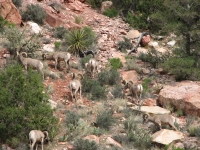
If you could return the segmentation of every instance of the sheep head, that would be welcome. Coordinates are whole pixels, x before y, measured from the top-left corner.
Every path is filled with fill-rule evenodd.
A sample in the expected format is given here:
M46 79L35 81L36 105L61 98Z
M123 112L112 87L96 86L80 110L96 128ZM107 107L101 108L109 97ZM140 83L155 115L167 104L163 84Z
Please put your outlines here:
M43 53L42 56L42 57L44 61L47 57L46 54Z
M147 122L150 115L146 113L144 114L143 115L143 124Z
M77 73L72 73L72 79L76 79L74 78L81 80L83 79L83 77L82 73L79 73L75 74Z
M44 140L48 142L49 142L50 138L49 137L48 131L44 131L43 134L44 132Z
M133 81L128 81L128 82L124 80L123 80L122 84L123 82L125 86L124 87L125 89L129 88L134 84Z

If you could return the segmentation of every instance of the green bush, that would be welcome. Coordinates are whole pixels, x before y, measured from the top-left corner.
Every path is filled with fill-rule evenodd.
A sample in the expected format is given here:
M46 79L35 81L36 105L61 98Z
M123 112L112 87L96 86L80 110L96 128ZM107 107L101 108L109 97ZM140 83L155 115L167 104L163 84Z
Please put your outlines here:
M96 122L96 126L104 129L109 130L112 125L115 121L114 117L113 116L113 112L111 111L103 110L105 111L100 111L97 115Z
M183 111L180 109L179 108L176 112L176 113L178 117L183 116Z
M15 149L16 148L21 144L19 143L21 143L19 139L15 137L11 137L13 138L6 140L6 143L10 146Z
M60 27L57 27L53 30L53 34L55 38L63 39L67 33L68 32L65 27L62 26L58 26Z
M148 62L153 65L154 68L158 67L160 65L169 58L170 54L169 56L169 53L162 54L162 52L160 52L153 48L153 49L150 50L146 53L140 53L139 58L140 59L145 62Z
M68 135L67 137L65 133L64 135L59 137L58 141L61 142L66 142L67 140Z
M142 83L142 87L143 85L144 92L148 92L150 90L149 87L150 82L151 84L151 79L149 78L145 78L143 82Z
M182 148L180 148L178 146L178 148L173 145L172 148L172 150L186 150ZM170 146L171 145L166 145L164 148L164 150L168 150ZM170 149L171 149L171 148L170 147Z
M80 16L76 16L75 18L75 22L76 24L80 24L84 21L83 20Z
M145 149L149 149L151 146L151 135L149 131L145 129L139 127L137 122L136 122L134 117L132 115L131 117L127 119L124 123L124 127L126 131L128 138L130 142L134 142L134 146L141 150Z
M125 146L125 143L127 147L129 142L129 141L128 137L124 134L116 134L118 135L114 135L112 138L116 141L121 144L122 142Z
M86 2L94 8L100 8L101 6L102 0L86 0Z
M147 19L150 15L155 13L159 11L160 9L162 12L163 2L162 0L155 0L151 1L143 0L127 0L123 1L119 0L113 0L113 6L118 10L120 10L120 14L124 20L129 23L132 27L139 29L148 29L152 24L148 22L147 23Z
M129 12L127 16L126 15L127 22L131 25L129 26L135 27L139 29L147 29L148 28L148 24L146 22L146 16L143 15L143 14L136 16L138 15L133 15L133 14Z
M132 44L131 40L125 37L123 37L124 41L119 41L118 44L118 50L120 50L122 52L126 52L127 49L130 50L133 48L133 44Z
M0 32L3 32L5 27L7 26L9 27L13 27L16 25L12 23L11 23L3 18L4 17L0 16Z
M123 86L122 88L121 84L117 83L118 84L115 84L113 89L111 93L113 94L114 98L123 98L124 97Z
M117 70L113 69L109 70L105 70L99 73L98 76L98 80L101 84L102 85L113 85L120 82L121 81L121 77L119 72Z
M94 31L89 27L85 27L82 29L74 29L68 32L65 37L64 39L63 46L67 46L68 47L68 51L73 54L75 55L79 55L79 54L84 52L86 50L90 49L91 46L96 43L97 40L95 39L97 38Z
M23 21L32 21L41 25L45 24L44 23L44 20L46 17L47 16L45 11L42 7L37 4L36 5L30 4L28 4L26 10L27 11L22 12L21 16L22 16Z
M72 124L70 125L77 126L78 124L78 122L81 117L80 116L77 112L71 111L67 111L66 114L66 124L68 125Z
M123 67L123 65L120 59L118 58L111 58L113 59L109 59L109 60L111 67L112 68L117 70L118 69L122 67Z
M74 146L75 150L97 150L98 149L98 145L93 141L89 141L88 139L84 140L85 139L77 139L74 144Z
M100 85L101 84L96 84L98 85L94 85L91 90L92 97L90 98L93 100L106 99L106 92L105 87Z
M118 14L118 10L114 8L108 8L110 9L106 9L103 14L106 16L109 16L107 17L113 18L117 16Z
M134 70L139 74L143 73L142 72L142 66L141 68L140 64L137 63L137 59L135 58L126 58L126 69L129 70Z
M93 128L93 130L91 134L98 136L102 135L103 134L103 130L99 128L95 128L97 127Z
M11 54L12 54L16 55L16 51L20 49L20 51L22 51L28 53L28 57L34 57L34 52L41 48L41 41L42 41L39 36L35 34L30 36L28 31L25 29L21 31L18 27L6 27L3 33L3 37L5 40L6 41L2 43L7 47Z
M61 47L61 42L54 42L56 52L58 49L59 51L60 45Z
M193 57L185 57L179 58L175 57L171 57L166 61L165 61L163 65L164 69L165 69L171 73L175 75L177 81L186 80L186 79L191 80L199 80L200 78L199 73L200 73L199 69L198 69L194 67L195 65L195 59L194 61Z
M16 137L20 142L27 141L26 135L33 129L48 130L51 137L52 131L57 128L58 119L53 116L53 111L50 106L48 102L49 97L46 92L42 81L42 77L36 72L29 69L27 75L25 75L21 66L17 64L7 66L5 70L0 73L0 99L1 103L0 108L0 123L1 121L0 128L1 133L0 136L0 142L4 142L8 140L12 139L11 143L17 143L15 139Z
M188 127L188 131L190 135L191 136L195 136L199 138L200 138L200 126L194 126L192 125Z
M22 6L22 4L23 0L12 0L13 4L17 7L18 7L18 8Z
M85 76L82 81L83 89L82 87L83 92L90 94L89 97L90 98L93 100L104 99L106 99L106 88L100 84L100 82L96 80L90 79L86 76Z

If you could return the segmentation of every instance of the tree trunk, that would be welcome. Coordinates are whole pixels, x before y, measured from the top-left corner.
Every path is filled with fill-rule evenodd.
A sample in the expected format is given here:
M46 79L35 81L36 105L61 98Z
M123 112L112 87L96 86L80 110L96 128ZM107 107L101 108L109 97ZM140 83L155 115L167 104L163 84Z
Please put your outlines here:
M137 52L137 49L141 43L143 36L145 36L149 34L147 32L143 32L143 34L142 32L138 38L138 41L135 47L129 52L128 51L128 55L133 52Z

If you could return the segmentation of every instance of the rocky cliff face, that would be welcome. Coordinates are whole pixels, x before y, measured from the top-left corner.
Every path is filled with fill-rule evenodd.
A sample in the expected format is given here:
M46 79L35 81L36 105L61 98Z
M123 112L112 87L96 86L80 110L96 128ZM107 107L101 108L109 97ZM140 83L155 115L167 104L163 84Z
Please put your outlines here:
M199 100L200 94L200 82L186 81L182 81L184 82L178 82L173 85L168 85L163 87L163 88L160 92L158 99L158 101L162 106L166 108L169 107L174 107L176 111L177 110L179 109L181 110L187 115L196 116L200 117L200 98Z
M12 0L0 0L0 15L5 19L17 25L20 25L22 23L22 19L18 9L16 7L12 2Z

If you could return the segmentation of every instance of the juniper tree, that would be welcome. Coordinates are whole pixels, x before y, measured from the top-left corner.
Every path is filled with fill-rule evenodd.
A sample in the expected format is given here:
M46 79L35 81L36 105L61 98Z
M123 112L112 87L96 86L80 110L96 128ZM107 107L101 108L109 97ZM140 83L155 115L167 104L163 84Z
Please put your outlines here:
M30 70L26 76L23 71L22 67L17 64L12 65L8 66L4 70L0 72L0 130L1 134L0 135L0 142L6 142L10 139L15 138L22 142L27 140L27 136L30 130L34 129L43 130L48 130L51 137L51 131L56 129L57 119L53 115L53 111L48 103L48 96L45 91L44 85L43 85L41 76L37 72Z

